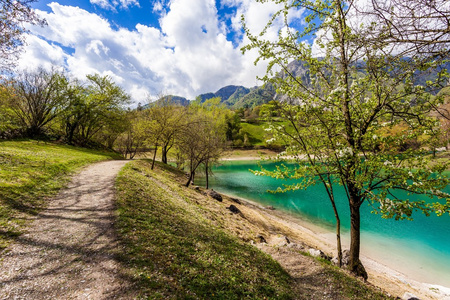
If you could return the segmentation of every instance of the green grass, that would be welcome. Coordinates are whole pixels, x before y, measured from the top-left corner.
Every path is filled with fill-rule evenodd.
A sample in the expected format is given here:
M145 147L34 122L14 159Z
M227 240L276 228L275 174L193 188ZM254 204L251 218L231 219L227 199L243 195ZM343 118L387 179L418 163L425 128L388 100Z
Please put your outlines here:
M265 140L267 140L267 136L266 138L267 133L264 129L266 125L265 123L259 124L241 123L242 132L243 132L247 133L249 140L250 143L254 146L261 146L265 145Z
M70 174L79 168L90 163L118 157L113 153L91 150L30 140L23 141L0 141L0 251L4 249L12 240L21 234L30 216L38 213L45 205L46 200L67 183Z
M265 122L251 123L243 123L245 122L241 123L241 129L243 133L247 133L249 140L250 144L253 146L267 146L265 141L272 137L271 136L265 129L268 128L269 124ZM287 123L289 122L284 122L278 121L273 124L273 126L291 126Z
M336 266L332 265L329 261L319 258L315 258L323 265L323 275L326 279L328 286L332 287L333 299L370 299L374 300L395 299L392 297L390 297L381 291L372 286L371 287L361 282L361 280L347 274L341 269Z
M148 161L134 161L123 168L117 180L118 231L125 248L121 258L127 267L131 268L134 276L137 280L142 297L152 299L288 299L293 298L291 287L291 278L275 261L252 246L244 243L235 237L228 234L207 217L209 215L195 200L195 191L183 187L173 179L180 175L170 167L159 164L157 170L151 172Z

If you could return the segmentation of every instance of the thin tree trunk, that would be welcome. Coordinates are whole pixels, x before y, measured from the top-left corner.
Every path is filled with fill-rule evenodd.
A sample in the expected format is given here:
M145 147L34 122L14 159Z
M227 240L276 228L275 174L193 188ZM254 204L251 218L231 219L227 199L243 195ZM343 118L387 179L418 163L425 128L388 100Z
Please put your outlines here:
M206 189L210 188L209 187L209 172L208 165L208 161L206 161L205 165L206 175L205 173L206 177Z
M193 177L193 172L190 172L190 175L188 180L186 184L185 185L186 187L190 187L189 186Z
M336 231L337 245L338 263L339 267L342 267L342 253L341 238L340 234L341 230L341 227L339 215L335 204L334 199L330 202L332 202L332 204L336 220Z
M158 146L156 144L155 146L153 158L151 170L155 169L154 168L156 156Z

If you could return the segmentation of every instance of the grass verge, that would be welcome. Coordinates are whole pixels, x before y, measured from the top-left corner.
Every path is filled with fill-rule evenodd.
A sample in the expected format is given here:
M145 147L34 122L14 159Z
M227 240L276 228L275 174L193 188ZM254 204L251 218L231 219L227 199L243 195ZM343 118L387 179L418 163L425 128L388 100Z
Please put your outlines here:
M126 265L131 268L141 291L141 296L152 299L241 299L245 298L256 299L293 299L291 287L292 281L289 275L272 258L221 229L215 221L208 217L211 214L195 201L196 191L181 187L175 178L181 175L168 166L158 165L157 170L151 172L149 161L134 161L123 168L117 180L118 230L125 247L122 258Z
M79 168L90 163L119 157L117 155L109 152L91 150L31 140L22 141L0 141L0 252L15 238L21 234L30 216L35 215L45 206L45 201L67 183L70 174Z

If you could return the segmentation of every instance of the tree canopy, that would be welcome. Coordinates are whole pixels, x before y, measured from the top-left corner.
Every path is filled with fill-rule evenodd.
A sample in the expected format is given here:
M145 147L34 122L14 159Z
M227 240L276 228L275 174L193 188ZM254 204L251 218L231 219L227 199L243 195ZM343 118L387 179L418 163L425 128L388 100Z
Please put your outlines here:
M369 7L357 7L358 1L304 1L276 0L281 7L261 33L252 33L246 26L246 33L250 43L242 51L259 50L259 60L269 60L269 65L264 80L275 85L279 94L284 95L283 101L272 103L265 110L270 121L276 114L289 123L285 126L274 126L270 128L275 138L283 140L288 146L284 154L295 157L297 164L295 168L280 168L274 172L263 170L255 174L273 176L279 178L302 178L301 183L279 189L284 190L302 189L314 184L323 184L334 207L334 190L336 185L342 185L346 192L351 220L351 233L349 269L356 274L365 277L366 273L359 259L360 251L360 207L365 201L373 206L375 211L388 218L411 219L413 211L418 210L428 215L435 211L438 215L449 212L450 196L441 191L449 182L448 177L442 174L446 167L438 164L430 164L427 159L427 149L422 147L401 147L407 142L421 137L433 135L438 124L431 112L443 102L443 97L434 97L428 92L440 88L442 83L447 83L448 73L442 65L447 62L448 53L447 44L440 42L442 35L449 37L445 29L433 25L426 35L414 35L409 26L392 28L396 24L405 24L394 14L384 19ZM401 16L411 19L412 25L428 8L427 1L415 1L418 14L405 13ZM413 201L407 196L399 196L398 190L429 196L434 201ZM307 66L308 72L299 77L292 73L289 64L296 61ZM435 80L428 81L423 85L414 84L422 72L433 71L437 73ZM279 31L277 40L271 39L268 33L272 25L283 21L284 27ZM291 15L301 12L307 23L301 29L292 19ZM397 1L389 1L391 11L398 12ZM403 129L395 134L386 134L399 126ZM442 2L436 10L445 9L447 4ZM338 229L338 249L340 249L339 228ZM306 42L307 38L313 39L313 44ZM428 20L434 22L435 14ZM372 0L373 6L379 2Z

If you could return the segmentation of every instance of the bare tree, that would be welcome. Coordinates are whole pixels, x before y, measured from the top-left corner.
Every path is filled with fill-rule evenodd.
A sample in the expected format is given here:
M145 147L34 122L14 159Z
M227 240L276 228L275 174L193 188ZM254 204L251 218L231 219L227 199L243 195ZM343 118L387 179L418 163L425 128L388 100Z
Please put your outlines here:
M61 92L62 90L61 86L66 82L65 77L56 71L47 71L42 69L32 72L25 72L19 76L16 80L12 81L12 87L15 93L10 99L10 105L14 112L21 122L26 134L31 137L37 136L43 133L44 128L62 112L66 103L66 99Z

